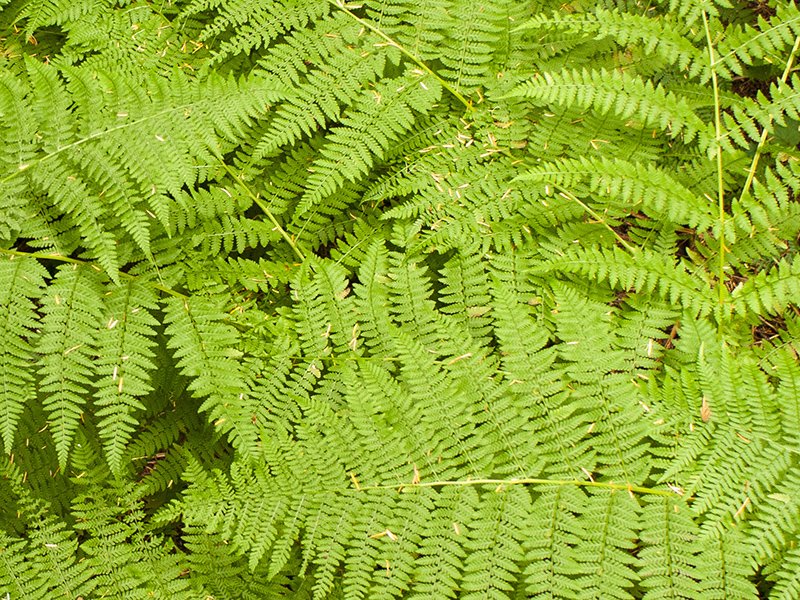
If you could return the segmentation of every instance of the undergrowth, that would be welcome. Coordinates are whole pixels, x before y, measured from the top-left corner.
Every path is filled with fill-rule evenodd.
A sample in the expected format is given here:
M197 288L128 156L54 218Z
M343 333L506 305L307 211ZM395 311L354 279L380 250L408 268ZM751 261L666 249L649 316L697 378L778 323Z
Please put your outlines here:
M8 600L162 598L473 599L567 598L800 599L800 261L797 257L800 225L800 103L795 63L800 41L800 12L792 1L672 0L666 1L376 0L347 4L342 0L0 0L0 473L0 594Z

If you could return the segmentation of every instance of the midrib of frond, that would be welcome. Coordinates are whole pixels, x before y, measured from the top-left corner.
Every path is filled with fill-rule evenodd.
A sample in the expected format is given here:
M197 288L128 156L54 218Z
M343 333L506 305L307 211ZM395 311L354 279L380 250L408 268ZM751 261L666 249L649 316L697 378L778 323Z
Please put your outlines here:
M670 502L663 502L664 510L664 519L663 521L665 529L665 550L664 555L667 562L667 568L666 575L671 585L675 578L680 575L674 563L673 548L672 544L673 540L671 528L672 520L673 517L670 510L671 508L675 510L670 504Z
M63 357L67 355L70 350L75 350L82 346L82 343L79 347L67 348L68 338L70 330L70 323L75 313L73 306L77 301L76 296L76 292L80 278L85 272L83 268L77 267L78 275L73 278L72 288L70 291L68 309L63 325L63 335L61 335L61 343L59 353ZM68 379L68 374L66 371L67 362L62 358L58 361L61 368L60 378L61 392L56 392L56 394L64 392L64 384ZM62 423L68 422L68 415L63 407L63 400L60 409Z
M599 381L600 385L600 397L602 398L603 406L606 418L606 422L612 433L614 441L614 445L619 466L622 470L624 474L626 482L631 483L638 483L631 480L627 467L621 440L618 434L618 430L613 417L615 412L609 404L607 389L605 383L605 378L601 376ZM619 407L620 413L624 407Z
M415 32L413 46L413 55L419 58L419 46L421 41L421 37L424 30L424 17L430 0L422 0L418 3L419 9L416 21L414 28Z
M0 560L5 568L5 572L10 575L11 579L17 590L33 595L34 590L24 584L17 574L19 566L19 563L10 562L8 558L9 554L7 551L11 548L7 545L0 553Z
M206 350L206 343L198 325L186 299L184 297L183 304L188 316L192 329L194 335L195 347L200 349L204 364L210 366L212 362ZM238 420L234 420L232 427L236 432L240 440L246 440L247 438L242 432L239 425ZM204 389L201 393L208 396L215 396L218 394ZM212 369L208 369L209 373L212 372ZM219 396L220 400L223 397Z
M56 574L58 581L58 586L53 587L60 587L63 591L63 595L69 598L73 597L70 589L70 581L66 576L63 569L64 562L63 557L59 557L56 548L48 547L51 545L44 544L45 549L44 554L46 556L50 574Z
M460 92L461 86L461 82L464 72L471 34L473 30L476 12L483 8L480 3L471 1L467 3L470 8L470 17L467 21L467 27L465 31L463 41L459 55L458 68L455 88L456 92Z
M8 302L3 308L5 312L2 325L0 331L9 332L13 330L9 327L11 319L13 302L16 292L16 284L21 266L24 261L18 260L14 268L14 272L11 278L12 284L8 291ZM10 388L8 380L9 371L3 367L1 375L3 383L3 397L7 399L10 395ZM11 355L8 346L4 346L0 351L3 358L2 363L7 365L8 359Z

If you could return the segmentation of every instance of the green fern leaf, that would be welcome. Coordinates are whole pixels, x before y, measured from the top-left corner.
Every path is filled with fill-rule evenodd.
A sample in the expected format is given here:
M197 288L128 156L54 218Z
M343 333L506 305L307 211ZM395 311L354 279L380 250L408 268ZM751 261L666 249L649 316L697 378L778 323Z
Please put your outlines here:
M248 421L242 419L238 407L248 389L248 384L240 364L234 359L238 352L235 347L238 341L238 335L232 327L224 323L225 314L220 311L219 303L195 296L191 298L170 298L166 304L167 333L169 337L168 346L174 350L177 366L183 374L191 378L189 388L197 397L206 397L200 410L208 410L220 432L228 433L237 449L249 457L255 452L256 428Z
M718 538L704 543L703 547L696 560L697 573L701 575L701 583L698 587L699 594L709 597L716 597L728 595L747 600L756 600L758 596L756 588L748 578L752 575L752 568L748 560L752 550L745 541L744 536L736 529L731 528Z
M60 268L41 300L43 308L42 333L36 348L39 355L39 373L42 378L39 390L44 394L44 406L49 414L59 462L62 467L66 465L71 444L92 384L93 366L98 332L103 314L103 288L101 275L88 266L65 265Z
M464 599L474 600L481 598L507 599L505 592L511 590L520 568L519 564L525 555L522 548L523 536L519 523L524 521L530 510L530 495L527 490L519 486L511 486L504 490L493 490L483 495L466 546L470 551L465 561L464 573L461 585Z
M130 279L107 293L105 304L104 326L97 334L97 348L100 358L95 367L98 377L97 390L95 402L99 409L96 416L102 418L98 425L104 444L108 462L114 472L119 472L124 453L138 422L131 413L145 408L139 399L151 390L148 372L155 367L152 361L155 329L159 322L148 312L158 308L153 288L143 281Z
M588 108L592 107L600 113L612 113L623 119L635 119L648 127L656 127L662 130L669 129L672 137L682 136L685 143L697 138L702 149L710 148L712 138L705 123L691 109L685 100L666 90L660 85L656 86L638 77L625 73L583 69L556 73L547 72L521 84L513 94L533 99L542 103L554 103L570 107Z
M340 128L336 128L327 138L326 143L320 150L321 157L312 163L310 167L312 174L308 180L307 187L296 210L294 220L299 224L309 210L315 210L322 199L332 194L344 184L345 180L356 181L365 175L375 162L375 158L384 158L391 142L399 140L401 135L411 128L415 121L415 112L425 114L441 96L441 85L432 77L425 75L401 78L362 94L352 111L348 112L342 120Z
M689 599L698 597L696 578L697 548L693 542L696 535L696 527L691 518L691 510L684 502L671 498L655 497L651 500L647 500L642 513L642 539L645 545L639 555L641 584L647 591L644 596L647 600L655 598L682 598Z
M580 572L576 554L574 549L580 538L582 528L577 519L586 501L585 494L574 486L560 486L550 489L540 488L540 494L534 502L530 512L531 534L524 544L527 550L526 558L529 563L525 571L526 591L537 600L551 600L557 598L574 599L580 597L579 583L575 576Z
M40 565L33 566L26 558L29 550L28 543L24 540L13 538L3 533L0 542L2 549L0 553L0 581L9 595L13 594L20 597L37 598L45 598L47 586Z
M6 452L10 454L19 419L24 407L34 394L34 378L30 368L35 356L30 340L39 324L34 315L35 307L33 300L39 297L45 284L46 272L36 260L11 256L7 258L0 258L0 322L3 326L0 330L0 375L2 382L0 405L2 409L2 436Z
M714 207L705 199L688 189L654 165L632 164L618 158L612 161L582 158L572 160L560 160L533 168L516 179L524 181L546 182L566 187L573 191L580 190L580 195L607 196L609 201L603 201L603 210L612 218L625 216L638 209L655 221L666 219L678 223L685 223L701 232L712 227L714 216ZM582 184L587 178L589 184L584 188Z
M577 273L607 281L613 286L620 285L624 290L633 288L642 293L657 293L671 304L680 305L694 314L707 315L712 311L714 301L709 289L701 285L701 282L691 276L688 266L667 264L650 251L646 250L637 253L636 258L619 248L605 250L595 249L588 251L570 249L559 257L548 261L545 266L536 269L543 273L553 270L563 270L569 273Z
M636 559L629 552L634 546L633 540L637 538L641 515L641 509L634 497L620 490L599 490L588 496L586 505L580 518L582 523L582 541L576 547L577 554L582 557L579 569L583 574L577 581L582 591L581 597L596 598L614 597L620 599L634 598L631 593L633 584L639 580L640 576L635 569Z

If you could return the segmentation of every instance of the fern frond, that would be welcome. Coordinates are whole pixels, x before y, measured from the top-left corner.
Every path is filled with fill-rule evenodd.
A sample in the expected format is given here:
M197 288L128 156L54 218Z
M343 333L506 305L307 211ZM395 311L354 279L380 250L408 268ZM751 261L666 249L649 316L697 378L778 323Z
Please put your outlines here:
M754 551L761 557L774 558L790 543L800 529L800 506L798 506L796 492L800 480L796 469L790 469L771 494L766 497L756 512L752 523L753 531L751 538Z
M668 130L670 137L681 137L685 143L696 139L704 150L712 144L712 137L705 122L691 109L686 100L677 96L660 85L655 86L642 78L626 73L584 69L560 72L545 72L519 85L513 94L529 98L546 105L552 103L568 107L593 108L602 114L611 113L622 119L635 119L647 127L655 127L661 130Z
M425 114L438 99L441 93L441 85L431 76L414 76L395 80L391 83L363 93L352 111L348 112L342 120L340 128L335 128L320 151L320 157L310 165L312 174L308 180L306 189L295 212L294 221L300 224L305 218L305 214L316 207L323 199L337 191L346 180L355 181L363 177L372 166L376 158L384 158L391 142L399 140L399 136L411 128L415 121L415 113Z
M467 94L474 93L489 77L493 50L500 37L502 13L498 4L493 1L479 5L457 2L453 3L450 12L454 24L447 29L447 34L439 47L438 58L442 63L444 68L439 71L439 75L453 83L456 92L463 91Z
M503 490L493 490L483 495L466 546L470 551L464 564L464 572L461 585L463 592L463 598L470 600L481 598L499 598L508 597L503 593L511 590L520 570L520 563L524 557L522 529L517 525L529 515L531 500L530 495L526 489L516 486L511 486Z
M771 575L770 579L775 580L775 585L769 597L781 600L793 600L800 597L800 551L796 548L792 548L785 553L782 561L785 568L776 574Z
M0 429L6 453L11 452L18 421L25 405L34 394L34 378L30 368L35 359L33 346L34 332L39 323L34 314L35 308L34 301L39 298L45 283L46 272L35 259L12 257L0 257L0 325L0 382L0 400L2 425Z
M734 596L743 600L757 600L758 596L756 588L748 578L752 575L752 567L748 560L751 555L752 548L738 529L731 528L718 538L706 541L702 546L702 550L696 557L696 572L700 577L701 582L696 593L712 598L717 597Z
M755 23L728 29L718 47L719 58L717 62L738 75L743 74L748 66L765 62L775 62L779 64L784 61L797 35L800 35L800 13L795 5L787 3L776 4L776 14L767 20L760 16Z
M73 215L85 242L97 258L98 262L113 279L118 278L119 259L113 233L109 231L104 222L104 212L101 201L90 190L91 183L74 175L74 168L70 163L59 161L60 155L49 161L48 169L35 168L30 176L35 186L44 191L51 197L59 211Z
M97 7L101 4L101 0L82 0L76 3L68 3L57 0L33 0L24 3L21 9L16 16L16 21L24 21L26 26L25 33L26 37L30 37L40 28L79 20L89 14L96 11Z
M632 585L641 578L634 569L637 561L630 553L638 533L641 509L633 496L619 491L604 490L589 495L580 518L583 524L582 539L576 548L578 555L583 557L580 563L579 571L583 575L576 580L582 591L582 596L593 598L614 597L621 600L634 597L630 593Z
M680 31L677 23L668 13L651 16L616 10L607 10L599 6L593 12L540 14L525 21L518 29L526 33L532 32L540 36L544 33L551 36L553 30L581 34L594 34L597 42L611 36L620 47L627 48L639 46L646 55L659 57L665 64L675 64L679 70L684 70L691 66L690 71L697 71L697 64L705 59L702 51L694 46Z
M544 272L555 270L588 275L607 281L613 286L620 285L624 290L633 288L642 293L657 293L671 304L683 306L695 314L706 315L711 312L714 300L710 291L691 275L687 268L681 265L669 265L648 250L642 250L633 256L618 248L606 250L593 250L588 252L570 249L561 256L546 262L539 268Z
M696 555L699 550L694 543L697 533L690 508L681 499L667 498L645 499L646 503L642 511L642 530L641 535L644 546L639 553L641 584L647 591L643 597L648 600L658 598L682 598L687 600L698 597Z
M400 372L401 389L410 408L414 406L414 411L408 413L406 420L411 424L410 433L418 428L425 433L417 438L418 452L428 446L436 460L429 457L415 456L423 473L430 471L433 477L440 480L447 479L463 472L477 476L487 456L478 447L478 439L472 435L472 413L477 409L455 387L453 382L435 361L432 354L417 341L403 331L399 330L395 333L398 355L403 360ZM436 391L435 402L424 412L415 406L415 400L427 396L431 390Z
M386 285L391 280L389 274L389 254L383 243L376 240L367 249L365 258L359 270L359 283L353 285L353 290L356 297L354 301L357 313L360 317L361 329L365 345L371 348L381 356L389 357L394 356L392 332L389 326L388 300L389 294Z
M452 590L459 588L466 553L463 547L466 541L467 524L473 522L478 502L478 493L472 488L458 488L443 489L431 499L433 506L423 525L418 558L415 573L415 582L411 590L411 598L423 598L442 599L452 597Z
M538 600L543 599L562 598L571 599L578 598L580 593L579 583L574 576L580 573L575 547L581 539L582 528L578 520L580 514L586 502L585 494L576 487L560 486L550 489L540 489L540 496L535 500L530 512L531 534L525 545L527 550L526 557L529 564L525 572L526 591Z
M137 504L136 491L129 487L121 497L125 502L119 505L109 497L108 492L98 494L96 488L81 494L76 498L72 512L78 521L78 530L91 536L82 546L82 550L89 556L87 562L96 572L96 586L111 598L122 598L138 590L142 592L148 580L145 569L138 569L129 562L134 548L125 541L138 532L143 514ZM120 520L128 509L134 517L127 523Z
M800 384L800 367L797 363L794 351L788 348L777 349L768 356L769 371L780 373L780 379L775 391L782 438L785 444L791 447L796 447L800 436L800 390L797 389Z
M34 567L26 558L29 548L28 543L24 540L11 537L4 533L0 537L2 548L0 552L0 581L9 594L14 594L21 597L38 598L46 597L47 584L40 566Z
M732 293L731 298L734 303L734 310L742 314L749 310L757 314L765 312L782 313L789 304L792 298L797 298L800 293L800 267L793 262L782 260L774 268L767 271L762 271L750 279Z
M148 72L154 71L163 73L183 68L188 64L197 64L197 59L208 57L203 47L190 41L195 39L197 28L194 24L181 23L182 27L172 27L167 14L171 8L137 5L125 10L113 10L98 1L85 17L65 22L59 29L68 36L68 49L65 56L59 56L56 62L61 66L80 64L92 70L117 73L132 81L141 82ZM88 5L89 0L83 0L75 6ZM37 35L45 34L46 29Z
M24 485L25 479L12 465L12 471L5 474L12 480L11 484L19 501L17 517L27 524L29 547L24 565L7 559L4 566L11 567L5 574L9 587L23 587L20 592L30 593L33 598L47 598L55 596L76 597L90 594L96 586L93 566L78 558L79 544L77 537L61 518L53 513L53 505L36 497ZM21 566L23 572L14 572Z
M770 100L762 95L754 100L746 99L741 105L733 107L733 115L726 113L724 118L726 130L724 134L723 143L730 141L742 148L749 148L750 139L760 139L760 130L766 128L772 130L777 126L786 126L787 122L795 122L800 116L800 103L794 90L800 85L800 79L795 75L787 82L779 80L769 88Z
M344 269L313 263L299 270L292 283L293 293L299 302L294 309L300 330L298 335L303 342L304 352L312 357L320 357L331 353L330 341L341 351L345 351L351 342L349 338L351 331L355 335L349 309L353 301L348 298L350 290Z
M713 225L715 207L705 198L686 188L663 170L653 165L632 164L620 159L604 160L580 158L569 160L560 160L530 169L516 178L521 181L545 182L566 187L583 196L585 189L587 195L609 197L602 204L609 217L624 216L638 209L652 219L658 221L666 219L676 223L685 223L699 231L707 230Z
M496 337L508 350L508 355L502 359L503 370L507 373L509 390L521 411L524 404L528 403L527 414L536 444L536 453L543 464L543 471L555 477L578 478L582 468L592 467L592 458L585 456L584 432L588 426L585 415L566 402L567 394L562 383L551 378L552 373L564 373L562 365L555 364L556 354L554 348L544 348L547 339L545 329L537 324L525 308L506 287L495 280L492 290L494 301L492 305ZM586 461L579 464L582 454Z
M225 35L222 42L215 48L213 62L219 63L241 53L248 54L269 45L274 40L293 30L307 27L309 23L319 21L328 13L329 3L320 1L310 2L287 1L261 4L255 7L246 1L239 2L226 2L217 13L213 21L206 26L198 37L198 43L213 42L219 36L232 32L232 35ZM208 9L209 5L218 3L196 1L182 13L188 18Z
M145 408L140 399L151 389L148 372L153 369L155 327L159 322L149 313L158 307L153 288L140 280L128 279L124 284L107 292L103 317L105 326L97 332L97 348L100 358L95 367L98 377L95 403L100 408L96 414L102 419L98 424L109 464L114 472L118 472L127 445L138 422L131 413Z
M65 265L60 268L41 300L43 316L42 321L42 330L36 349L39 354L40 389L44 396L44 406L49 414L59 462L62 467L66 466L72 440L81 418L82 408L85 404L91 388L98 332L102 322L104 305L103 296L105 291L102 276L89 266Z
M369 589L379 561L379 556L384 555L387 543L397 542L397 535L388 536L392 529L399 531L394 525L392 515L397 512L396 497L386 494L382 494L366 505L356 517L353 524L353 536L348 544L344 565L344 575L342 579L342 587L345 597L364 597ZM389 573L391 574L391 563L389 563Z
M71 100L64 84L59 75L57 70L31 58L26 58L25 64L32 87L36 94L31 109L38 117L37 129L43 139L43 145L42 149L46 152L52 152L64 146L74 139L74 123L62 117L70 110Z
M388 280L386 284L390 294L389 312L397 324L424 343L433 345L437 339L442 339L437 334L441 324L435 309L435 304L432 298L433 282L426 265L422 261L422 256L409 256L399 253L389 253L390 270L387 274Z
M626 362L634 370L660 370L660 362L665 353L663 346L658 341L667 339L671 329L679 320L681 313L664 302L660 302L654 299L636 295L626 298L617 322L617 346L628 351ZM650 374L640 373L639 378L643 375L649 379Z
M271 126L259 143L255 153L255 157L268 156L281 146L293 143L304 135L309 136L330 121L338 121L341 117L342 108L350 105L361 96L364 88L373 85L385 68L385 53L370 51L364 58L358 46L349 46L339 32L353 27L340 12L319 23L314 31L299 31L277 46L262 62L262 67L268 72L273 73L285 85L295 89L297 93L279 106Z
M333 590L335 573L339 565L344 559L346 555L345 540L349 540L353 535L353 524L357 522L359 513L365 508L351 495L346 495L321 504L316 518L314 535L319 537L314 546L304 548L304 554L308 555L310 549L316 555L314 572L316 581L313 590L313 600L320 600L328 596Z
M185 376L192 378L188 387L197 397L206 397L200 410L208 410L220 432L228 433L237 449L247 456L253 456L257 433L255 427L248 421L242 419L239 407L249 387L241 366L235 359L242 355L236 348L238 336L233 328L223 322L224 318L218 302L195 296L190 299L170 298L166 304L166 320L169 339L168 346L173 349L177 366Z
M609 480L638 484L646 480L649 470L644 412L630 364L625 362L623 353L613 345L614 337L610 334L608 312L605 305L576 298L572 290L561 290L555 286L555 295L557 333L562 342L558 351L567 363L567 373L571 375L574 401L586 408L584 416L590 423L592 454L593 469ZM589 356L595 357L591 363L587 360ZM587 471L587 466L581 465Z

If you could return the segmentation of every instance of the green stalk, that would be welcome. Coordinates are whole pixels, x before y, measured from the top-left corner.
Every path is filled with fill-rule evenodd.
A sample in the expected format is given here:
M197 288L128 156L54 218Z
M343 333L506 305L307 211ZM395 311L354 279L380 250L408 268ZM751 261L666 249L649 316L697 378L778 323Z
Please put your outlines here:
M0 253L15 256L28 257L43 260L54 260L67 263L91 267L99 271L103 271L100 267L90 262L65 256L58 254L34 253L6 249L0 248ZM149 281L148 285L171 296L187 299L189 297L162 284ZM117 271L119 276L127 279L134 280L140 277L133 275L121 271Z
M766 142L769 132L769 128L773 122L773 117L770 115L768 125L764 127L762 134L750 167L745 185L740 196L740 201L748 192L753 180L762 150ZM789 74L793 65L794 57L800 46L800 36L797 36L794 46L788 59L786 67L780 81L785 85Z
M260 198L256 196L244 182L222 158L218 154L218 158L225 169L229 174L253 201L260 208L291 247L301 262L305 261L305 256L295 243L291 236L286 232L271 212L266 204Z
M395 489L399 491L414 488L456 486L492 485L500 488L504 486L519 485L556 485L560 486L569 485L626 491L631 493L656 495L670 497L680 497L680 492L661 490L626 484L622 484L575 480L554 480L531 478L507 479L471 479L455 481L438 481L401 484L366 486L360 486L356 481L355 476L351 474L351 478L358 491L385 490Z
M438 80L442 86L450 92L455 97L470 111L474 110L472 104L460 93L411 52L395 41L373 24L357 16L349 10L343 0L328 0L328 2L344 12L356 21L385 40L387 44L396 48L403 54L417 65L424 71Z
M580 205L589 214L598 222L603 224L618 240L623 246L633 254L636 254L637 250L638 249L630 244L623 238L599 215L590 207L579 199L573 194L561 186L555 185L554 187L559 190L561 195L566 198L574 201Z
M725 258L725 228L726 216L724 208L724 191L722 154L721 141L722 135L718 81L715 69L714 51L706 13L704 9L702 13L706 33L715 105L715 121L717 148L717 175L720 233L719 266L718 278L719 300L720 304L724 304L725 294L725 276L724 271L726 263Z

